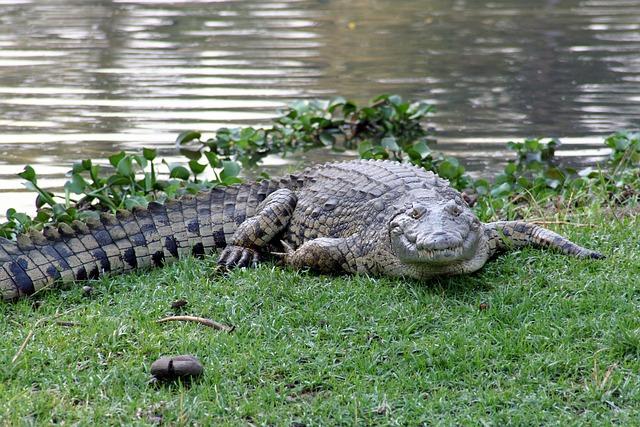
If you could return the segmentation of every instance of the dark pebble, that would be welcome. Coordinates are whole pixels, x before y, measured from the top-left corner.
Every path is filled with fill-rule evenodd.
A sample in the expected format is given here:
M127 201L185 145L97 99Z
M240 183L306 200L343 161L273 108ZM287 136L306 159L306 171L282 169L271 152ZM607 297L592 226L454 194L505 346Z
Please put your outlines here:
M184 299L178 299L180 300L173 301L171 304L171 308L174 309L179 309L187 305L189 303Z
M189 355L180 355L178 356L168 356L162 357L155 361L151 366L151 374L158 380L170 381L178 379L190 379L200 376L203 372L203 366L196 357Z

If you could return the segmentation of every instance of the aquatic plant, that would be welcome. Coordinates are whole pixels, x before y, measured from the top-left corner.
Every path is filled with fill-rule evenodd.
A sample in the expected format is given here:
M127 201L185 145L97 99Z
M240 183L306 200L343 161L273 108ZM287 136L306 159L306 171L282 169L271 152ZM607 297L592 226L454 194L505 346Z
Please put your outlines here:
M425 120L434 108L425 102L407 102L397 95L381 95L362 108L342 98L325 101L296 102L283 111L269 127L222 128L206 140L200 132L189 130L179 134L176 143L185 162L173 163L159 160L155 149L143 148L142 153L116 153L108 158L110 167L104 168L89 159L76 162L68 173L63 194L55 194L39 186L36 171L29 165L18 175L26 180L27 188L37 193L35 202L38 213L33 217L9 208L6 214L7 221L0 225L0 236L11 238L32 228L39 229L48 223L69 222L97 215L101 211L114 211L146 205L151 200L161 201L220 185L229 185L241 182L241 168L255 168L261 159L270 154L286 155L294 151L327 148L335 151L356 150L362 158L407 161L437 173L463 192L482 219L519 217L524 206L583 206L593 202L618 204L636 202L638 194L640 151L640 133L618 132L606 138L604 142L611 150L609 158L604 164L579 170L560 165L555 156L555 151L560 144L560 140L528 139L522 142L509 142L506 147L516 154L495 179L472 178L458 159L447 156L433 149L436 142L432 131L425 126Z

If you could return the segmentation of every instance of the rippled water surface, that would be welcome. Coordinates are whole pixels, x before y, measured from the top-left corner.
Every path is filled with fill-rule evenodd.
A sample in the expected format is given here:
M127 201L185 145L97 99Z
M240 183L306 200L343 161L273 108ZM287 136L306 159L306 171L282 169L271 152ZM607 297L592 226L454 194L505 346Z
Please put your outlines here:
M527 136L554 136L563 138L564 151L560 153L580 162L595 162L601 154L601 136L618 129L640 127L640 0L432 0L359 0L205 1L131 0L0 0L0 211L12 206L30 210L33 196L24 192L16 175L25 163L33 164L46 187L59 188L73 159L102 157L117 150L154 146L171 156L176 133L189 128L210 132L223 125L264 124L288 101L341 95L362 102L377 94L393 92L414 99L426 99L439 108L431 120L445 151L463 157L473 169L491 168L506 157L501 145L511 138Z

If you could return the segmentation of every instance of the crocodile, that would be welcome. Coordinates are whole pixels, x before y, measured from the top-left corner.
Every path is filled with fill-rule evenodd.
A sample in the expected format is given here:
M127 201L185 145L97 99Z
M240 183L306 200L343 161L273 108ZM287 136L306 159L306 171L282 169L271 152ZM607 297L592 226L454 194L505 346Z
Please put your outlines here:
M45 227L44 231L18 235L16 241L0 239L0 290L4 299L11 300L28 295L58 283L97 278L106 273L122 273L138 268L158 266L192 254L199 258L219 250L218 265L224 268L252 267L270 254L275 254L285 265L325 273L353 273L402 277L425 280L437 275L448 275L475 272L498 252L527 245L550 248L565 254L585 258L603 258L600 253L584 248L549 230L534 224L520 221L481 222L466 203L462 195L436 174L409 164L384 160L354 160L320 165L280 178L216 188L163 203L150 202L147 207L100 214L99 219Z

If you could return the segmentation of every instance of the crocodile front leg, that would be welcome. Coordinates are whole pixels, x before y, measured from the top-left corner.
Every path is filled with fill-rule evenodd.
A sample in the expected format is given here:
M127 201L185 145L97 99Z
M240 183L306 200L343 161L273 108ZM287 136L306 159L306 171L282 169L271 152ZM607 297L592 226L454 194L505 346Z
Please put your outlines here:
M270 194L258 207L256 215L244 221L235 232L229 245L224 248L218 260L218 265L225 268L255 266L258 262L260 250L264 247L279 233L287 227L297 203L297 196L290 189L280 189Z

